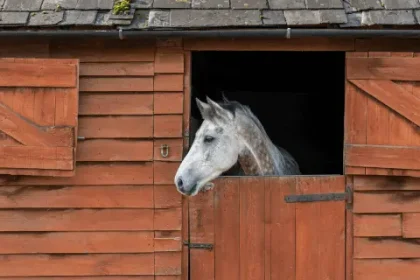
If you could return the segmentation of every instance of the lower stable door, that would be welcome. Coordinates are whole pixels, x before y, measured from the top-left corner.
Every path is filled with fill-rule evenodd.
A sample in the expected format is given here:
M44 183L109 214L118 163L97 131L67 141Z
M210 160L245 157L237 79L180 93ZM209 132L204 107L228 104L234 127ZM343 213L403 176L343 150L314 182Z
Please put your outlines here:
M191 280L338 280L345 280L345 225L346 197L344 176L299 176L297 177L223 177L216 180L212 190L197 195L189 200L189 231L190 239L188 243L190 260L189 273Z

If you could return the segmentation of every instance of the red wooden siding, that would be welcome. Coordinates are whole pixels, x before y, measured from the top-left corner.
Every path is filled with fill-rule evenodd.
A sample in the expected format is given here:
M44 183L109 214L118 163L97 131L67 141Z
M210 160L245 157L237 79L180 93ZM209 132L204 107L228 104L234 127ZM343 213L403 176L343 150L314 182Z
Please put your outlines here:
M420 179L407 177L363 176L354 176L354 183L354 249L354 280L387 279L406 279L411 280L418 279L419 275L420 249L419 245L420 231Z
M77 118L78 112L79 63L77 59L50 59L0 58L0 116L2 120L0 126L1 135L0 146L0 174L54 176L73 176L75 169L75 155L77 140L76 141L78 122Z
M420 135L419 131L420 123L420 104L419 85L420 77L417 70L420 66L420 57L417 57L417 53L375 52L367 52L359 53L347 53L346 77L347 81L346 88L346 132L345 137L346 147L345 152L346 174L386 175L397 175L420 176Z
M91 41L76 43L53 41L46 44L40 57L80 60L79 122L78 135L84 139L78 142L76 175L68 178L50 177L20 177L12 178L0 187L0 279L64 279L103 279L178 280L181 274L181 252L182 204L181 197L173 185L172 175L182 157L182 138L183 86L178 77L184 75L183 51L161 47L157 48L154 42L139 43L115 41ZM167 158L160 156L160 146L169 145L169 153ZM35 54L24 48L22 53L13 52L15 56L31 56ZM58 77L57 83L66 82ZM160 86L155 93L155 84Z
M343 280L345 276L345 210L344 201L330 201L307 203L285 203L284 195L295 194L344 192L344 176L332 176L330 177L284 177L260 178L256 177L242 178L225 178L217 179L213 190L190 199L190 243L214 243L214 251L190 249L190 263L191 279L230 279L234 280L245 279L284 279L299 280L312 279L316 280L327 279Z

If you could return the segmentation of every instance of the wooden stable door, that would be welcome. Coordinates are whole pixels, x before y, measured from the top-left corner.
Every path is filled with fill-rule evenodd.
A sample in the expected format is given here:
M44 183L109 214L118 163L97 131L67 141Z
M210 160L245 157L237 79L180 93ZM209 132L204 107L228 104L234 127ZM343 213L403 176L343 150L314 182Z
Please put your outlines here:
M420 57L412 53L374 52L368 53L348 53L346 60L346 102L345 155L346 175L400 175L420 177Z
M345 176L300 176L298 177L226 177L217 179L213 190L200 194L189 200L189 253L190 260L189 271L191 280L323 280L345 280L345 198ZM297 202L292 199L305 199L307 194L316 195L330 193L337 196L336 200L327 199L308 202ZM290 202L285 202L286 197L291 195Z

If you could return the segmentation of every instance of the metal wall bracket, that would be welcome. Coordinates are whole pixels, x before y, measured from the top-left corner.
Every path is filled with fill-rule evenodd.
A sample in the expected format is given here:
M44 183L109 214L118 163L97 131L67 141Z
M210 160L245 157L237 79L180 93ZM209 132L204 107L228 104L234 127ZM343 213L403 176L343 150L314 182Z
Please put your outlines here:
M316 194L294 195L289 195L285 196L285 202L288 203L308 202L327 201L339 201L343 200L348 202L349 203L353 202L352 201L352 192L350 187L346 187L346 192L342 193L328 193Z
M186 241L183 242L184 246L190 247L188 248L201 249L212 250L213 248L213 244L205 243L190 243Z

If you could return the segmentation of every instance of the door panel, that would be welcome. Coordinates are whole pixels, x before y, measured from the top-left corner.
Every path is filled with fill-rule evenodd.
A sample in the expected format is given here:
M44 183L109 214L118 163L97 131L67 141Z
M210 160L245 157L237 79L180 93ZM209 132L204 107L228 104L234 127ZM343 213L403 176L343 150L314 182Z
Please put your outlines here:
M190 243L212 244L214 249L190 248L190 264L191 280L256 280L267 279L304 280L308 279L319 280L329 279L345 280L345 201L320 201L300 203L285 203L285 196L296 194L341 193L345 191L344 176L303 176L301 177L229 177L216 179L214 190L197 195L190 199L189 215L190 219Z
M346 101L345 156L346 174L397 175L420 176L420 99L418 93L420 77L418 69L420 69L420 57L414 57L412 53L377 52L371 53L347 53L346 64Z

